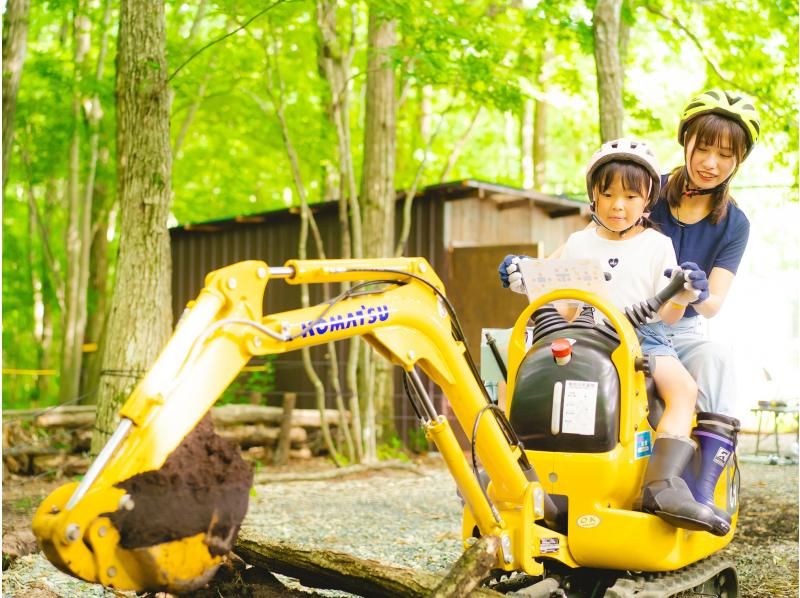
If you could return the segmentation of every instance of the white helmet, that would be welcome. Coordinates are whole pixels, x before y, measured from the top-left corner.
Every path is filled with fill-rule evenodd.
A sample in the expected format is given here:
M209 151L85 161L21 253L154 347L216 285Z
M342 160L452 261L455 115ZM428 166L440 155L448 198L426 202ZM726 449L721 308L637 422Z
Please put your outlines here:
M593 191L591 183L594 172L602 165L612 161L627 161L635 163L643 167L651 177L652 183L648 200L648 205L657 199L660 191L661 181L659 167L655 156L646 143L632 139L620 138L603 144L590 160L586 170L586 182L588 194L591 202Z

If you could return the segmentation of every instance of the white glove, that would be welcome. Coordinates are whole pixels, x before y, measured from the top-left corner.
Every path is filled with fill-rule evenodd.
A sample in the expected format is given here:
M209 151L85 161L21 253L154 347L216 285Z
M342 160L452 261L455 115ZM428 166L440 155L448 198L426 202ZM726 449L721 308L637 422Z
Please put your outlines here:
M670 301L674 303L685 307L685 306L699 298L701 291L693 287L692 282L689 276L691 272L690 270L683 271L680 267L677 267L673 269L672 268L671 277L673 279L681 275L684 279L684 291L673 297Z
M520 271L519 264L522 258L515 257L507 267L509 287L514 292L522 294L526 294L526 289L522 275Z

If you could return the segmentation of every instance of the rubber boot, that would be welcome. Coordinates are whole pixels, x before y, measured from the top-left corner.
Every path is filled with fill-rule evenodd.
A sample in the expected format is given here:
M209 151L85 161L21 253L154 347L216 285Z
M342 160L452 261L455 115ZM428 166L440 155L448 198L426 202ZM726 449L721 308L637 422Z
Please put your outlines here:
M683 477L696 500L708 506L713 510L717 520L712 530L713 535L725 536L730 530L731 516L725 509L718 508L714 501L714 492L719 478L731 458L735 453L737 442L737 434L740 428L740 423L738 419L720 414L702 412L697 415L697 427L693 430L692 437L698 444L698 449L693 459L683 473Z
M687 437L670 436L664 435L656 439L645 474L641 498L641 510L654 514L676 527L692 530L711 532L717 519L710 507L695 500L684 479L680 476L695 453L695 443Z

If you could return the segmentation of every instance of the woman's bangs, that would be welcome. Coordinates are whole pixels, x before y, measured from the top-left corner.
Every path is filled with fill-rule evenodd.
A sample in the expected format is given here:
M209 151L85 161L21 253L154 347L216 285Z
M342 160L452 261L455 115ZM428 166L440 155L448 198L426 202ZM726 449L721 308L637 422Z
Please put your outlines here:
M687 140L696 137L695 147L700 145L709 147L730 148L738 162L745 155L747 145L745 132L742 127L733 120L713 114L708 114L695 119L690 125L687 132Z

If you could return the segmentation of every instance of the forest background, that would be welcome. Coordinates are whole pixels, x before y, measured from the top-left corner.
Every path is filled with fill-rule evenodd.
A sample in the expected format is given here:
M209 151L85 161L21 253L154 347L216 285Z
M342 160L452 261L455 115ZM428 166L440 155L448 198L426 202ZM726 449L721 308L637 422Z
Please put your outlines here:
M798 5L793 0L640 0L336 2L332 0L259 2L235 1L6 0L3 24L3 235L2 239L3 409L96 400L102 346L118 267L118 244L125 226L119 149L141 132L118 125L121 58L118 23L154 9L164 26L162 51L138 56L145 69L162 76L169 124L161 171L154 167L150 181L166 190L164 216L148 233L164 236L164 227L285 208L339 198L350 219L345 225L352 255L393 254L397 239L359 239L352 214L360 210L369 218L371 197L424 186L468 177L584 200L583 167L601 140L627 134L652 143L665 172L683 162L676 136L680 108L694 94L712 86L750 95L761 113L763 137L736 177L732 192L753 222L749 248L726 308L710 325L712 336L736 346L743 373L742 390L749 400L765 394L795 396L800 368L800 213L798 209ZM157 27L137 31L158 47ZM317 255L310 239L307 255ZM376 141L375 130L390 136Z

